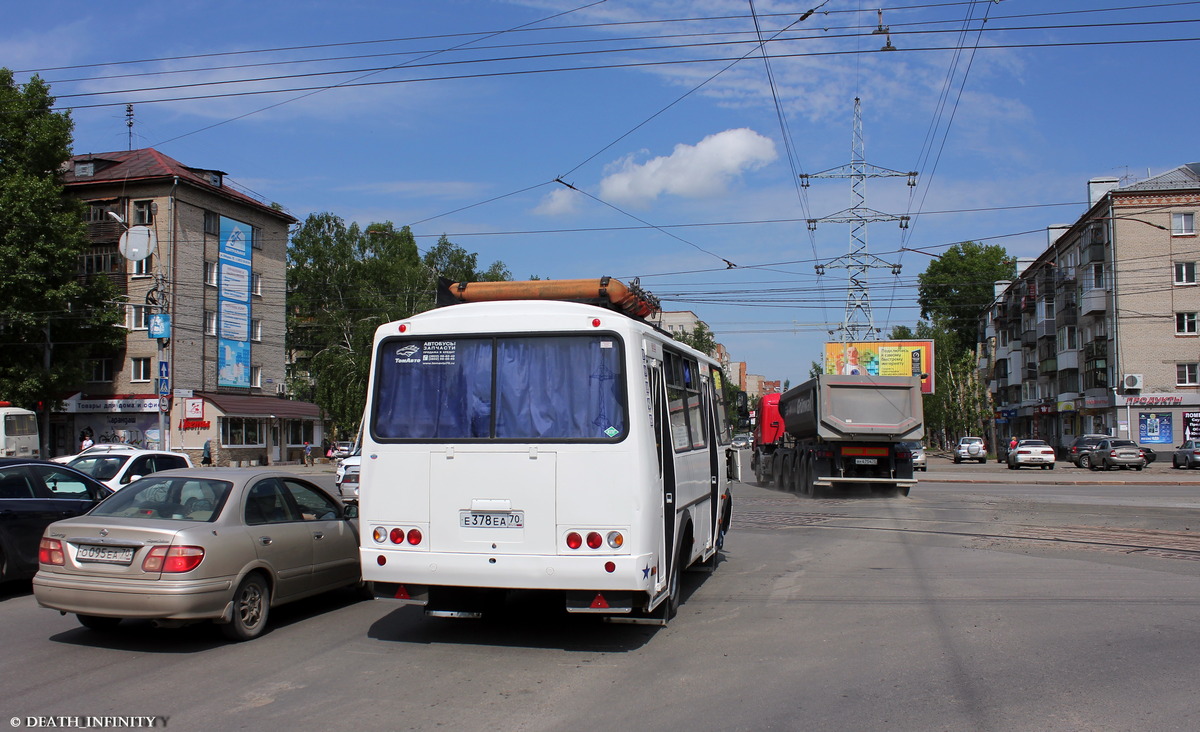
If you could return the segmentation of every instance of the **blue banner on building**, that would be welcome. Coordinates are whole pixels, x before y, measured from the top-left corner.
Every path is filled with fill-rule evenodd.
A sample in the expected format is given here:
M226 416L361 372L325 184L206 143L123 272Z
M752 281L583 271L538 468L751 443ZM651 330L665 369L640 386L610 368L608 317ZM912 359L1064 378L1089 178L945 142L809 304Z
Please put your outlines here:
M218 385L230 387L251 387L251 351L250 342L253 229L250 225L221 216L220 223L220 234L218 298Z
M1138 417L1139 425L1138 430L1139 442L1145 444L1173 444L1173 438L1172 413L1139 413Z

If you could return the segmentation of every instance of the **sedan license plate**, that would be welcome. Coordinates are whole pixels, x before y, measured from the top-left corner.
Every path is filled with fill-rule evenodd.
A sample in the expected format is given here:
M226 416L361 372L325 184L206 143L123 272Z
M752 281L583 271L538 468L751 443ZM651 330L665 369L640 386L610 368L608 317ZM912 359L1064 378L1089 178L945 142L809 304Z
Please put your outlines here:
M855 465L877 465L878 463L877 458L855 458Z
M467 528L524 528L524 511L510 511L490 512L461 510L460 515L460 526Z
M79 545L76 557L79 562L92 562L128 565L132 562L134 551L133 547L116 547L89 545Z

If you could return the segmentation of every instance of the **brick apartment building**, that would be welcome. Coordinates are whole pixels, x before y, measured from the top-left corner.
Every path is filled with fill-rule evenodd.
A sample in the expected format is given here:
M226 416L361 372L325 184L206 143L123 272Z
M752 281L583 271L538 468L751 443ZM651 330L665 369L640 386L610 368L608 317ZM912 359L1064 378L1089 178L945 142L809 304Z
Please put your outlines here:
M1049 228L1048 248L1038 257L1023 261L1016 281L996 283L996 299L984 315L980 368L989 384L996 408L993 441L1013 435L1043 438L1062 449L1078 434L1104 433L1162 450L1200 434L1200 284L1197 279L1200 245L1194 222L1200 206L1200 164L1193 163L1122 187L1115 178L1094 179L1088 183L1089 208L1073 225Z

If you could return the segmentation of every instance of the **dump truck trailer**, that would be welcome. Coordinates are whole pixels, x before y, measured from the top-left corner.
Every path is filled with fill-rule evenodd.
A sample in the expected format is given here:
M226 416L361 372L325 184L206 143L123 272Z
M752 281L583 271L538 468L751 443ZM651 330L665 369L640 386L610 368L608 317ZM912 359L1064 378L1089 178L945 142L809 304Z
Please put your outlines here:
M920 377L887 377L867 375L821 375L785 392L775 401L762 400L756 432L777 435L772 443L757 442L751 464L759 485L777 484L782 489L815 497L823 494L855 487L868 488L871 492L907 495L915 482L911 451L904 443L922 439L924 432Z

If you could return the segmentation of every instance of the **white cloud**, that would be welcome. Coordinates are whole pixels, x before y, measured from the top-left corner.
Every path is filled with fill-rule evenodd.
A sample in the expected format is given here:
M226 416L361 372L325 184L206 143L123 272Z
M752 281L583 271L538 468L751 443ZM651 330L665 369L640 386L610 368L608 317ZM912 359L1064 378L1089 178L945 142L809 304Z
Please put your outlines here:
M601 196L604 200L625 204L646 204L664 194L690 198L703 198L716 196L725 192L731 182L745 172L760 168L778 158L774 141L747 128L728 130L708 136L695 145L677 144L671 155L658 157L638 164L632 154L608 167L613 171L601 181Z
M546 195L534 210L535 215L555 216L572 214L578 211L580 196L577 192L566 188L559 188Z

